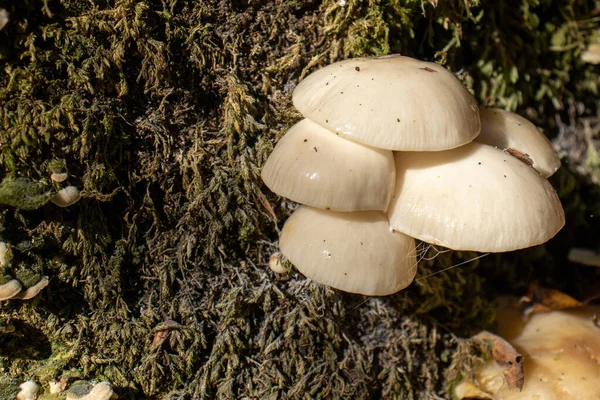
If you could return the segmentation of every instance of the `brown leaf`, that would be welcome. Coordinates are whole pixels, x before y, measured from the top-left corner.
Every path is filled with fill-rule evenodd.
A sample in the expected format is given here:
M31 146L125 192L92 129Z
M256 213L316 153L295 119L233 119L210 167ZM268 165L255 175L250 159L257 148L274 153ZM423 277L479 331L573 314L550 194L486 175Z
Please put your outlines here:
M522 361L522 355L516 351L514 347L504 339L487 331L483 331L472 338L479 341L489 341L493 344L492 351L492 356L498 365L505 367L509 367L503 372L508 388L511 389L517 388L521 391L524 381L524 375Z
M583 303L564 293L558 290L554 289L543 288L539 283L535 282L530 284L527 295L522 297L519 302L526 306L526 307L523 313L527 317L531 314L541 312L548 312L554 310L561 310L582 307Z
M160 324L154 329L158 331L154 335L151 345L151 348L155 349L161 345L167 338L170 330L181 325L176 322L172 320L167 320Z

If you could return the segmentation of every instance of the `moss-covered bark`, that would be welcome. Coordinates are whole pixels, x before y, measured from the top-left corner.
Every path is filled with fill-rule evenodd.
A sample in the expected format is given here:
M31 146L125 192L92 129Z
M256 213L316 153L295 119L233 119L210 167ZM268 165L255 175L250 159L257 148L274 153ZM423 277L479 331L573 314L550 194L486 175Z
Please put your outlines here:
M20 2L0 1L11 17L0 33L0 199L0 239L8 243L14 256L8 271L50 276L50 286L31 302L3 302L0 318L15 329L0 336L0 366L7 379L36 379L42 383L55 378L110 380L125 398L433 398L444 395L443 373L458 335L492 324L494 293L517 290L530 279L548 280L577 291L579 279L597 277L596 272L566 272L558 267L565 248L575 239L598 247L600 234L588 215L600 216L599 189L578 173L566 168L556 179L570 219L552 254L541 249L498 258L490 257L429 276L474 255L446 254L421 264L418 281L407 290L386 298L368 299L335 291L310 282L297 272L280 278L264 267L276 246L277 232L293 205L271 194L260 182L259 170L279 136L300 117L291 105L290 93L300 79L318 67L345 57L399 53L443 63L461 77L481 103L522 110L552 136L558 133L557 120L571 128L569 138L579 138L578 120L597 115L599 71L579 58L599 28L595 1L522 0L508 1L447 0L245 1L24 0ZM47 196L68 183L82 189L83 200L62 210L47 202ZM48 176L64 167L70 176L64 184L52 183ZM13 182L30 185L36 191L5 191ZM584 228L597 230L582 239Z

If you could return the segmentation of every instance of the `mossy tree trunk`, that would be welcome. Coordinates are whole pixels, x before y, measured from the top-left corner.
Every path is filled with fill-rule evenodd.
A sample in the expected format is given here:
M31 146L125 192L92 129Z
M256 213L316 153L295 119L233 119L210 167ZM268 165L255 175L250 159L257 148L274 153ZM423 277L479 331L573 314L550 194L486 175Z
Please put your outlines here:
M58 377L110 380L125 398L415 398L445 396L443 374L456 343L455 335L466 335L493 322L493 298L499 291L516 291L530 279L541 279L575 288L581 273L560 271L555 256L540 249L429 274L474 256L452 252L422 263L417 281L408 290L382 299L345 294L307 281L302 275L275 276L264 266L276 247L277 232L294 205L270 193L261 183L259 171L277 139L301 116L291 106L291 91L302 77L321 66L343 58L398 53L442 63L458 75L481 103L524 112L552 136L557 132L556 120L597 115L599 71L579 58L598 30L596 1L488 0L205 1L0 0L0 7L10 13L8 24L0 32L0 170L6 185L21 181L20 192L0 190L1 239L9 245L14 256L3 276L50 276L50 285L32 302L4 302L0 317L8 328L0 340L0 361L6 380L17 382L33 377L43 384ZM555 178L571 221L557 246L556 255L590 222L584 216L600 212L600 204L575 195L579 190L598 195L598 189L568 169ZM84 199L65 210L46 202L52 193L67 184L79 187ZM50 182L50 173L62 168L70 175L64 184Z

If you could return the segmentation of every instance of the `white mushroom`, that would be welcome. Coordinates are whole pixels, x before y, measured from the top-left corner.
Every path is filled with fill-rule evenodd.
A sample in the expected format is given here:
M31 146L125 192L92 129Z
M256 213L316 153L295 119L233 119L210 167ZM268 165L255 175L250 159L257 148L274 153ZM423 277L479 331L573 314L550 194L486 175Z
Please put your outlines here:
M117 399L118 397L113 391L110 383L106 382L101 382L94 385L92 389L86 394L80 397L76 394L72 392L67 392L66 400L108 400Z
M12 279L5 283L0 285L0 300L7 300L13 297L18 294L22 290L22 286L18 280Z
M340 211L371 210L386 210L395 184L395 171L392 151L371 148L343 139L308 119L304 119L292 127L279 142L263 167L261 176L266 185L274 192L297 202L319 208Z
M600 43L596 43L588 45L587 49L581 54L581 57L582 61L593 64L600 64Z
M388 212L391 227L410 236L452 249L492 252L510 251L543 243L553 237L564 225L565 217L559 198L550 183L529 166L515 158L497 149L476 142L455 149L437 153L405 152L395 154L397 173L396 187Z
M27 300L34 297L44 288L48 285L49 281L48 277L44 276L39 282L23 291L16 294L11 298L14 299Z
M270 257L269 262L268 264L270 269L274 272L278 274L283 274L288 272L287 270L283 264L281 258L282 258L282 254L278 252L279 253L272 254Z
M54 204L60 207L67 207L76 203L81 197L79 190L74 186L67 186L57 192L51 200Z
M345 138L382 149L413 151L435 151L458 147L473 140L480 132L479 110L474 99L453 74L439 65L397 55L377 58L357 58L334 63L315 72L300 82L293 94L293 103L303 115Z
M1 30L8 24L10 15L6 9L0 8L0 30Z
M48 382L50 395L51 394L55 394L63 392L67 383L64 381L58 380L60 381L54 380L52 380Z
M41 387L35 382L31 380L23 383L19 386L20 390L16 397L17 400L35 400L37 396L37 393Z
M5 242L0 242L0 268L6 267L10 262L10 251L8 247Z
M287 221L281 233L280 242L281 251L304 275L317 282L348 292L378 296L392 294L408 286L415 277L417 265L414 239L397 232L390 232L386 217L382 212L366 211L347 213L327 211L308 207L300 207Z
M53 182L59 183L63 182L68 178L68 174L65 172L53 172L50 177Z
M481 108L480 112L482 128L481 133L475 140L477 142L497 147L500 149L506 149L510 152L515 152L531 159L531 165L542 174L546 178L555 173L561 165L559 157L547 137L542 134L531 122L517 114L496 108Z

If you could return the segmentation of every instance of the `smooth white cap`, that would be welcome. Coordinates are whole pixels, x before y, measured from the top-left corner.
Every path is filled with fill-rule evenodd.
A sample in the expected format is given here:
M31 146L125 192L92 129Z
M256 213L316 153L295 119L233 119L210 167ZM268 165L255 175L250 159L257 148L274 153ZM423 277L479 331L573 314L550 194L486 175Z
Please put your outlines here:
M4 267L8 265L9 261L9 250L5 242L0 242L0 267Z
M363 58L351 59L335 63L316 71L300 82L293 93L293 104L303 115L345 138L377 148L410 151L437 151L457 147L473 140L480 132L479 110L473 97L453 74L439 65L397 55L377 58Z
M486 252L504 252L541 244L553 237L565 224L565 217L559 198L549 182L530 166L498 149L477 143L472 143L462 147L442 152L404 152L395 154L397 173L395 193L391 201L388 216L392 228L423 241L456 250L466 250Z
M308 119L304 119L292 127L280 140L263 167L261 175L264 182L273 192L297 202L319 208L340 211L371 210L386 210L392 193L395 180L395 169L392 151L371 148L343 139Z
M507 149L509 148L528 155L533 162L532 166L547 178L556 172L561 165L560 160L549 139L540 132L533 123L517 114L496 108L481 108L480 112L482 127L480 135L474 141L493 146L502 149Z
M375 211L364 211L348 213L327 211L309 207L299 207L288 220L284 226L280 238L280 250L296 267L304 275L317 282L348 292L376 296L388 295L397 292L410 284L416 275L417 263L414 239L398 232L391 232L384 213Z
M81 197L79 190L74 186L68 186L62 189L61 189L51 198L51 202L60 207L67 207L72 205L79 201Z
M113 391L110 383L106 382L101 382L96 384L95 384L89 393L81 397L75 397L72 393L67 392L66 400L74 399L81 400L111 400L119 398Z
M6 300L12 298L20 292L22 288L22 286L18 280L12 279L5 283L0 285L0 300Z
M37 397L37 393L41 386L34 381L30 380L22 383L19 387L20 391L17 393L16 398L18 400L35 400Z
M49 278L47 276L43 276L39 282L23 291L20 292L11 298L14 299L27 300L36 296L43 289L47 286L49 282Z

